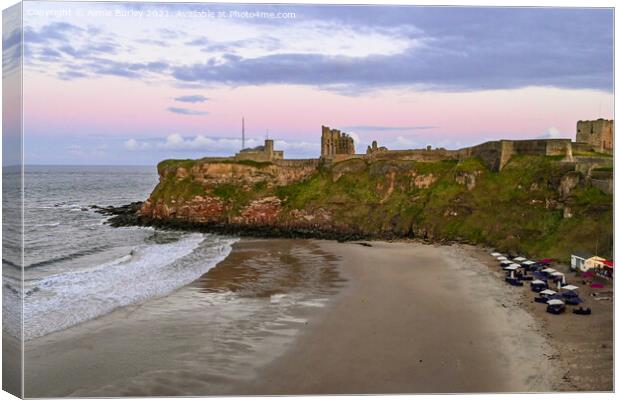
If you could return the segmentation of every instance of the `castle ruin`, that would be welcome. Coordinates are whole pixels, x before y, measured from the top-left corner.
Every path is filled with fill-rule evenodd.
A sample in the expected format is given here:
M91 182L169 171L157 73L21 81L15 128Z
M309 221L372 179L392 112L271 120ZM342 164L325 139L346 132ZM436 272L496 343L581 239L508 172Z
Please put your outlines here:
M321 158L330 158L336 155L351 155L355 154L355 147L353 138L337 129L331 129L326 126L322 126L321 147Z
M577 127L576 142L586 144L590 146L592 151L609 153L613 151L613 120L597 119L598 120L577 121Z
M351 159L412 161L431 162L446 160L461 160L477 156L490 170L501 171L513 157L521 155L560 157L562 161L578 163L585 158L593 159L604 157L604 162L609 162L609 156L613 151L613 120L600 119L593 121L581 121L577 122L576 142L569 139L547 139L501 140L490 141L456 150L429 147L421 149L391 150L373 141L364 154L355 154L355 146L353 138L340 130L322 126L321 131L321 157L308 159L284 159L284 151L274 150L274 140L266 139L264 145L253 148L241 150L232 157L219 157L209 158L215 161L233 160L241 161L271 162L277 165L293 168L318 168L320 164L329 165Z
M265 139L264 145L251 148L243 149L234 156L237 161L243 160L250 161L263 162L267 162L277 160L281 160L285 157L283 151L274 150L274 141L271 139Z
M375 153L388 151L387 147L383 146L378 146L377 142L378 141L374 140L371 145L367 147L366 155L370 155Z

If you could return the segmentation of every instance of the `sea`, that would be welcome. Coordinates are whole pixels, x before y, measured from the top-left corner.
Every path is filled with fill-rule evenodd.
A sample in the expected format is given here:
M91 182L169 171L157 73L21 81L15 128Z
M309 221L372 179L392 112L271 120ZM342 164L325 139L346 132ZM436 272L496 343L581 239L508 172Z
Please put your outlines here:
M132 227L114 228L106 224L107 217L96 212L91 206L118 206L146 199L157 183L158 179L155 166L26 166L24 172L24 224L23 293L19 291L21 275L20 261L14 257L18 252L11 248L19 245L17 230L4 229L5 253L3 260L3 296L4 330L19 338L22 307L20 302L23 295L23 317L24 339L30 340L77 325L109 313L116 309L166 295L196 280L228 255L237 238L207 234L157 230L146 227ZM17 179L10 171L4 171L5 182Z

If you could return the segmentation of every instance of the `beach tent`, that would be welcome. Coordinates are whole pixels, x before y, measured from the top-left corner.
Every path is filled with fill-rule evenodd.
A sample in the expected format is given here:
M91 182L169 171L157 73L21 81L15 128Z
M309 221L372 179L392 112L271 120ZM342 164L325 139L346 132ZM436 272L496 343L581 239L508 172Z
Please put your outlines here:
M562 313L565 309L565 304L562 300L558 299L552 299L547 302L547 312L550 313L554 314L558 314Z
M556 272L551 273L551 276L554 281L557 282L558 288L558 290L562 287L560 286L566 283L566 282L564 274L556 271Z
M547 284L545 281L538 279L534 280L532 280L530 284L531 290L535 292L539 292L547 288Z
M505 270L515 270L522 267L519 264L511 263L507 265L503 264L502 267Z
M536 264L536 262L529 260L525 260L527 261L523 261L522 264L523 265L529 265Z
M546 268L541 271L544 273L551 274L558 271L554 270L556 269L551 268Z
M551 296L557 293L553 290L549 289L545 289L540 292L541 295Z
M514 261L521 262L526 260L526 258L522 257L517 257L512 260Z
M568 285L562 288L567 290L561 293L562 297L566 304L573 305L577 305L581 303L582 303L582 301L576 291L577 287L572 285Z
M511 279L515 279L514 275L514 271L521 267L517 264L512 264L507 267L504 268L505 270L510 271L510 277Z
M513 264L512 261L508 260L502 260L500 263L500 265L504 266L507 265Z
M503 255L500 253L494 252L490 254L492 255L491 256L495 257L499 257Z
M507 257L503 256L500 256L496 257L498 261L507 260Z

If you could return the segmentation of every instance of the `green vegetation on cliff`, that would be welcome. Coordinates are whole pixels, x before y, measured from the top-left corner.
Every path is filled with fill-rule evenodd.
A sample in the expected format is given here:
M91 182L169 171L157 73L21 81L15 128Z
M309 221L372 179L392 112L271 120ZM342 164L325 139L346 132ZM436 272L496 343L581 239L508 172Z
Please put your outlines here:
M573 166L550 157L520 156L512 159L501 172L490 171L476 158L459 161L448 160L433 162L390 160L369 161L361 159L353 159L337 163L328 168L320 168L304 180L284 185L275 184L276 180L268 177L249 186L228 182L206 187L191 176L181 178L171 173L165 174L151 196L151 200L189 199L193 196L208 194L220 198L227 206L226 219L233 217L252 201L270 196L279 198L282 206L277 220L284 225L296 224L299 210L308 215L328 214L331 226L344 226L372 237L415 237L433 240L454 240L487 245L532 256L549 257L567 260L571 251L586 250L610 257L613 245L612 196L586 184L586 178L574 170ZM158 166L160 173L193 166L191 160L172 161L168 160Z

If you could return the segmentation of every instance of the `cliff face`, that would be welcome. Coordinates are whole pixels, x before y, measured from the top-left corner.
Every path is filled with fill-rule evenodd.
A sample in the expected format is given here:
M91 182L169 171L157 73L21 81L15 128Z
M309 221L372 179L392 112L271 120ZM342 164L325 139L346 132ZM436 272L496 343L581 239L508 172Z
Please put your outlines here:
M462 161L448 160L433 162L353 159L336 163L327 168L299 165L283 167L272 163L191 161L163 161L158 167L160 182L147 201L143 203L140 213L146 219L204 224L229 224L239 227L263 227L277 231L329 232L382 238L413 237L435 240L455 240L491 245L501 249L567 259L573 250L597 251L610 257L612 249L612 196L592 185L591 171L577 172L573 164L559 162L557 158L540 156L520 156L511 160L500 173L491 171L476 157Z

